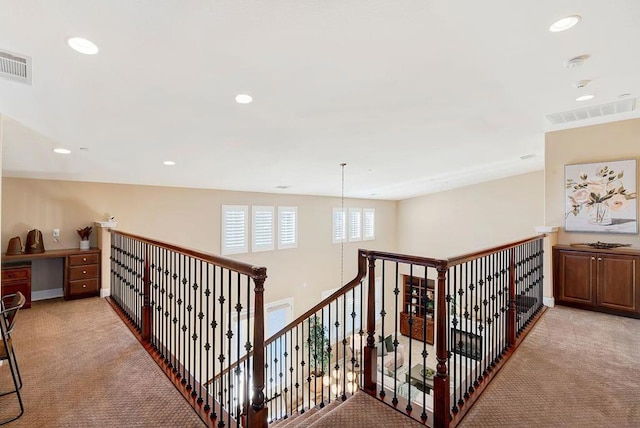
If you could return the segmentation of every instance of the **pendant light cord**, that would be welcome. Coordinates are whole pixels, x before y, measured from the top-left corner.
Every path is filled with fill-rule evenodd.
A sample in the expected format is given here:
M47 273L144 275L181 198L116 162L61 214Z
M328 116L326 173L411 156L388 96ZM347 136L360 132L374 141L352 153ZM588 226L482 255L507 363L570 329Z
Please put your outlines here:
M348 232L346 229L347 221L347 215L344 208L345 178L345 169L346 163L341 163L340 165L342 169L341 188L341 210L343 217L343 223L344 235L341 241L341 276L340 287L344 286L344 243L347 237Z

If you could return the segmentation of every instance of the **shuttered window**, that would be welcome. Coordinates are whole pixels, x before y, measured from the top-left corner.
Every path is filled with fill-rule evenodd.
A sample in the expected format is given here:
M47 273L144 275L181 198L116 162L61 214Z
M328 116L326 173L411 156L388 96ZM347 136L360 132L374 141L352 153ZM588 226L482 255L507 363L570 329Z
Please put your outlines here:
M364 222L363 229L363 240L375 240L375 209L368 209L364 208L363 211Z
M298 222L297 220L298 216L297 207L278 207L278 249L283 249L296 248L298 239Z
M222 236L221 251L223 255L239 254L248 252L248 207L236 205L222 205Z
M274 207L264 206L252 206L252 252L268 251L273 250L275 245L274 220Z
M338 208L333 208L333 243L340 243L346 241L347 220L345 210Z
M358 208L349 208L349 241L351 242L362 241L362 210Z

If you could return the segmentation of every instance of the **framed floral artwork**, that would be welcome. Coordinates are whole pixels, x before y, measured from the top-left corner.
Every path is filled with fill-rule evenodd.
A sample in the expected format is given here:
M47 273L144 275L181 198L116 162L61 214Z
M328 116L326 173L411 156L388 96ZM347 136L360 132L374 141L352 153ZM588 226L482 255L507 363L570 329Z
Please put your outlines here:
M565 230L571 232L627 233L638 234L636 159L627 160L569 165L565 166L566 209L565 218Z

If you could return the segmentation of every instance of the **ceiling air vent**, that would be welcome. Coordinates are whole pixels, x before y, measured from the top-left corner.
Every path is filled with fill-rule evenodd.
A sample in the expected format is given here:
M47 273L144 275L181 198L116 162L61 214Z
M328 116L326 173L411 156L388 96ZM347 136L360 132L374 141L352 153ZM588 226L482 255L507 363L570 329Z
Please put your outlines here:
M546 115L546 117L551 124L555 125L582 120L615 114L634 111L637 103L637 99L631 98L611 103L594 106L565 112Z
M23 55L13 53L6 51L0 50L0 76L8 79L31 85L31 58Z

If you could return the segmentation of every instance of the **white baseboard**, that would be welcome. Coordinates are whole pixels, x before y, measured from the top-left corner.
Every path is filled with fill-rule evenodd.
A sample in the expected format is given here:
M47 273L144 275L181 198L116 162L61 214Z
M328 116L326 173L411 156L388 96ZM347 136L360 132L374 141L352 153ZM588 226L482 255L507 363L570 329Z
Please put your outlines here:
M63 297L63 288L58 288L56 289L49 289L36 291L32 291L31 296L31 300L34 301L44 300L56 298Z
M100 288L100 297L102 298L110 296L110 289L106 289L102 288L101 290Z
M543 297L543 304L548 307L553 307L555 306L555 302L554 297Z

